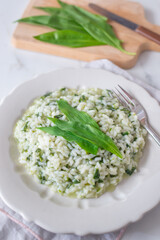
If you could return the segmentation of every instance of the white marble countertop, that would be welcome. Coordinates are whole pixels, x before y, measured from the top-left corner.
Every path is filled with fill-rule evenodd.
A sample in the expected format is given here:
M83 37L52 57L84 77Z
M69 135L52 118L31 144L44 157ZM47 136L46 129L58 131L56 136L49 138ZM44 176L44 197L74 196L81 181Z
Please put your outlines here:
M84 65L82 62L59 57L26 51L13 48L10 41L15 25L11 23L20 17L28 2L28 0L17 0L11 1L7 0L2 2L1 0L0 17L0 28L1 32L0 37L0 51L1 55L0 60L0 74L1 76L0 99L7 95L10 90L20 83L31 78L35 75L52 70L57 68L70 67L76 67ZM160 240L160 229L159 225L160 221L160 204L148 213L139 221L135 223L128 226L127 231L124 236L122 240L133 240L137 239L146 240ZM159 89L160 89L160 53L147 51L143 53L140 57L135 67L127 71L135 77ZM144 6L146 14L147 19L151 22L155 24L160 24L160 16L159 12L160 6L160 0L136 0Z

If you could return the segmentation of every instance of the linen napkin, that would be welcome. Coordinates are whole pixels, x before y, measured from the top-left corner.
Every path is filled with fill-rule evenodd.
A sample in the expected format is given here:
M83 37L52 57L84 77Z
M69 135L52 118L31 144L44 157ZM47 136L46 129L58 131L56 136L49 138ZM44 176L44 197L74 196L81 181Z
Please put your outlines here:
M120 240L125 232L126 227L125 227L118 231L112 233L108 233L99 235L95 235L91 234L86 236L77 236L73 234L58 234L47 231L32 222L28 222L25 220L17 213L12 210L0 199L0 239L9 240L36 240L34 239L41 240ZM87 63L83 62L82 65L85 68L94 68L107 70L112 72L123 76L129 80L135 82L143 87L156 99L160 102L160 91L141 81L137 79L133 79L133 77L126 71L120 68L108 60L102 59L103 60L98 60Z

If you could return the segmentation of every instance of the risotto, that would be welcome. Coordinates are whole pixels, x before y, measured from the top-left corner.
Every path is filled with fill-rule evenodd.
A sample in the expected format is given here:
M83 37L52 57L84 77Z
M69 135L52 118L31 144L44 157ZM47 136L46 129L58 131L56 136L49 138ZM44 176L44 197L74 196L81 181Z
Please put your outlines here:
M130 175L136 171L139 159L140 159L145 142L146 130L140 126L140 124L135 113L131 112L122 106L114 95L110 90L93 88L87 89L71 89L63 88L56 91L48 93L43 96L36 99L16 124L14 132L14 136L17 141L19 152L19 162L25 166L29 174L34 175L39 182L52 188L54 192L58 193L65 196L77 198L94 198L99 196L108 190L115 187L126 175ZM123 157L122 159L106 150L99 148L97 155L89 154L75 142L70 142L59 136L52 136L38 129L38 127L55 126L47 117L55 117L61 120L67 120L66 116L59 110L57 103L58 99L64 99L73 107L81 111L88 113L98 124L101 130L114 140Z

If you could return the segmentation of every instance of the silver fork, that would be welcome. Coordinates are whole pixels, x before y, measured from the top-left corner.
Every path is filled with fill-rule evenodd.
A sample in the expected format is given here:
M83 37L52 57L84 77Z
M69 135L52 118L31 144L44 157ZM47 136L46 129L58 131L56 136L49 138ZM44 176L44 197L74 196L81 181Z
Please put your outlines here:
M113 91L117 97L118 99L122 104L125 107L136 114L141 124L148 132L153 138L157 143L160 147L160 137L152 128L149 124L148 121L147 115L144 108L143 107L138 101L134 98L125 90L124 90L119 84L117 89L116 87L117 93L114 91Z

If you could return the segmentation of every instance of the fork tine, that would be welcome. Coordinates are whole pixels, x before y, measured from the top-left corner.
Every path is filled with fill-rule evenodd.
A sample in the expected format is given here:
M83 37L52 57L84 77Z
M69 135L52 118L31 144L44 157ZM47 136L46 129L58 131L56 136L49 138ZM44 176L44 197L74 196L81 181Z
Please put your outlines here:
M130 103L126 97L119 91L120 90L116 88L116 89L119 94L119 98L120 97L122 101L123 99L123 101L127 107L128 108L130 109Z
M133 101L134 100L132 96L125 90L119 85L118 86L121 90L123 93L123 95L129 102L130 103L134 105L135 105Z
M128 108L128 106L124 100L113 90L112 91L116 96L120 103L127 108Z

